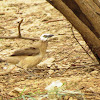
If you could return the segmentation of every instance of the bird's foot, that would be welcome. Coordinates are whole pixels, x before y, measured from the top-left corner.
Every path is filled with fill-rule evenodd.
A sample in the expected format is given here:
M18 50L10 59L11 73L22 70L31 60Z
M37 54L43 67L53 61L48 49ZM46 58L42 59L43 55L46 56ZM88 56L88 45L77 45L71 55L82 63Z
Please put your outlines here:
M34 76L30 71L24 70L24 71L30 75L31 77L35 77Z
M22 69L32 77L34 76L31 72L23 68L24 67L17 66L17 67Z

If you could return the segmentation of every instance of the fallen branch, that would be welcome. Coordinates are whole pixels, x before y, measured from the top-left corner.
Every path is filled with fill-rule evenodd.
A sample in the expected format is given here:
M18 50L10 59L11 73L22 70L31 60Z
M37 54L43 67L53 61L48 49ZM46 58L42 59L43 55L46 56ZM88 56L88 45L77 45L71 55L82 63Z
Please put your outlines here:
M18 31L18 36L10 36L4 37L0 37L0 39L23 39L35 41L36 40L40 40L37 38L32 38L22 37L20 28L21 24L23 21L23 20L22 18L20 22L19 20Z
M23 39L35 41L36 40L40 40L38 38L34 38L22 37L19 38L18 36L13 36L9 37L10 36L6 37L0 37L0 39Z
M47 23L60 21L67 20L65 19L59 19L57 20L58 19L54 20L44 21Z

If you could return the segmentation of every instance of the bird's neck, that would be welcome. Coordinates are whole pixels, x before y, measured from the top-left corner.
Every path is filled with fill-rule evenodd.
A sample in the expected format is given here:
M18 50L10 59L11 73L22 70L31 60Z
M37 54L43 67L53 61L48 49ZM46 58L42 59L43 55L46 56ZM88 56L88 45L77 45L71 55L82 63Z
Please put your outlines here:
M41 39L40 44L40 49L39 47L40 51L40 55L43 56L45 55L48 44L48 42L46 41L42 41Z

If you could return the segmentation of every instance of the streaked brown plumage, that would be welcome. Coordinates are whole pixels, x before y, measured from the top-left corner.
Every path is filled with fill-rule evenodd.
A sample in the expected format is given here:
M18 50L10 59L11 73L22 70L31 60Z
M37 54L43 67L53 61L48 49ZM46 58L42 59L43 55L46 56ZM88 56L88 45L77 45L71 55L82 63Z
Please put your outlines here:
M30 56L34 56L38 54L39 54L40 50L39 52L39 48L31 47L28 48L17 50L10 56L27 56L25 55Z

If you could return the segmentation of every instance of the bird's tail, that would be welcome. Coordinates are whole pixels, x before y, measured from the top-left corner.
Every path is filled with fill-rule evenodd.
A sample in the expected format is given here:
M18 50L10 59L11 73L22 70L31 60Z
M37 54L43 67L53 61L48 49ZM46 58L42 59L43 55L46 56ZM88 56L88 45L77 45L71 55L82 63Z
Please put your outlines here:
M3 62L4 62L6 61L0 58L0 63Z

